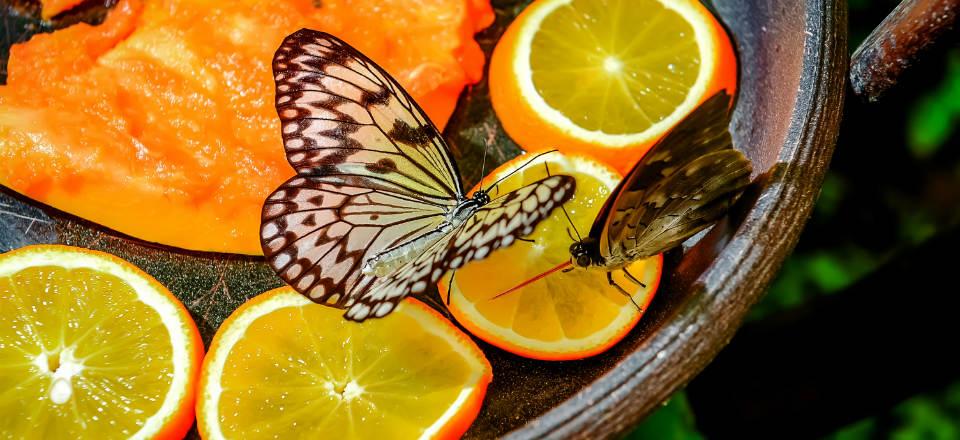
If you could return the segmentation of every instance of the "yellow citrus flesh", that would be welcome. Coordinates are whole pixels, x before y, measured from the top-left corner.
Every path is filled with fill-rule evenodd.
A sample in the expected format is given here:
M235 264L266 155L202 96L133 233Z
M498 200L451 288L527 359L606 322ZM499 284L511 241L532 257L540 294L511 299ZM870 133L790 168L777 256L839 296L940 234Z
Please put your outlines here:
M472 333L492 344L526 357L550 360L577 359L600 353L620 340L635 325L641 314L628 298L609 284L604 271L577 268L566 273L557 272L499 298L493 297L571 259L569 249L572 241L567 231L570 224L561 211L557 210L528 237L535 243L520 242L496 252L486 259L472 263L457 271L453 283L450 309L458 321ZM500 185L501 193L512 190L546 176L545 161L552 174L567 174L577 178L576 195L564 206L579 234L587 234L599 210L621 177L614 170L592 159L552 152L519 171ZM631 283L620 270L613 274L613 279L633 295L634 302L643 307L651 300L658 284L663 258L657 256L633 263L627 269L648 287L643 288ZM486 181L493 181L516 169L527 159L522 156L496 170ZM446 294L449 274L438 284L442 295Z
M59 246L34 246L0 255L0 415L0 430L13 438L148 438L183 436L192 423L194 388L203 348L197 330L184 308L168 291L147 275L129 264L107 254Z
M508 134L528 149L556 148L566 152L587 152L624 172L662 135L710 95L724 88L733 94L736 83L736 61L729 38L714 17L696 0L538 0L531 4L515 21L498 44L491 61L490 75L492 103Z
M478 413L492 369L480 350L467 336L426 306L409 298L387 317L358 324L343 320L343 311L316 304L289 288L282 288L263 294L239 308L218 331L203 367L198 413L198 427L205 438L381 438L449 438L461 435Z

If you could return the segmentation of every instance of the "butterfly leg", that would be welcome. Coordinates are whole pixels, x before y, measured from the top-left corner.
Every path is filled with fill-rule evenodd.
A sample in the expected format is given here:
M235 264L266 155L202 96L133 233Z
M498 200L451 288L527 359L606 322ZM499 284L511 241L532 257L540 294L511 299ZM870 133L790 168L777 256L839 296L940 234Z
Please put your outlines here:
M531 243L535 243L535 240L522 238L523 237L520 237L515 240Z
M629 293L615 282L612 277L612 272L607 272L607 278L610 285L618 289L620 292L622 294L629 298L631 302L636 307L638 311L642 311L642 309L635 301L632 295Z
M443 303L442 299L440 299L439 295L435 290L431 290L422 294L414 294L414 297L420 300L439 313L452 320L453 318L448 309Z
M451 298L452 286L456 272L454 269L451 273L450 279L448 283L446 302L446 305L449 306L450 304Z
M647 286L629 272L628 271L626 267L625 266L622 270L628 279L637 284L643 288L646 288Z

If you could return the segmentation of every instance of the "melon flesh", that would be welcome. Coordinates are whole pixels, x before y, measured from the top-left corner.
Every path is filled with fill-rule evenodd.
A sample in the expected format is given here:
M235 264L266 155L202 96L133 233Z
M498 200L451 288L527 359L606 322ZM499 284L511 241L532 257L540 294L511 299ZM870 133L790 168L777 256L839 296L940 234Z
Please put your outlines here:
M41 34L11 48L7 86L0 87L0 184L46 204L139 239L194 250L250 254L261 254L258 235L261 207L266 196L294 173L284 157L274 99L274 83L270 67L273 54L285 36L304 27L332 33L352 44L390 71L424 108L432 120L442 128L452 111L462 88L482 76L483 55L472 34L491 23L493 16L487 0L322 0L221 1L217 0L120 0L100 26L80 24L49 34Z

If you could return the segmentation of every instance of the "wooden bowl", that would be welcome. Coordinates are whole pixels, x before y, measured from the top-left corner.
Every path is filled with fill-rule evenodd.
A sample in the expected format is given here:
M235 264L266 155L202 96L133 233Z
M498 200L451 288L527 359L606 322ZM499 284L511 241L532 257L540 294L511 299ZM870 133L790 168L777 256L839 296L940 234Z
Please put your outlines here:
M645 317L626 339L607 352L587 360L549 363L520 358L480 342L494 366L495 376L481 414L466 436L472 438L609 437L624 433L702 370L731 338L750 307L761 297L785 257L791 252L814 204L834 145L840 119L847 61L845 1L813 0L774 3L764 0L715 0L715 9L733 36L741 59L739 95L732 127L736 144L754 162L755 182L728 218L694 244L668 256L668 275ZM190 309L207 344L224 318L249 297L282 284L261 258L184 251L141 242L28 200L4 189L0 194L0 252L32 243L62 243L107 251L137 264L171 289ZM494 138L493 158L503 161L520 151L501 131L489 105L484 81L465 93L445 132L462 164L475 163L488 139ZM494 1L498 23L477 37L489 54L499 34L527 1ZM0 53L4 58L10 44L39 28L30 18L3 16ZM463 166L468 186L479 177L479 169Z

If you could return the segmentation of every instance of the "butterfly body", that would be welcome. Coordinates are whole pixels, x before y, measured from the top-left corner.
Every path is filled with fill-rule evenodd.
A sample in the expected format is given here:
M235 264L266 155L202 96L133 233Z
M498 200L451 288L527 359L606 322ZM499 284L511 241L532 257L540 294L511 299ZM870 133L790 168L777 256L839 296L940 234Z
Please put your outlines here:
M610 266L604 257L600 254L598 241L595 238L587 237L581 240L576 241L570 245L571 261L575 267L586 269L591 268L596 268L600 269Z
M734 149L729 131L731 98L723 91L703 103L654 145L614 190L601 209L588 235L570 245L571 262L574 267L607 271L623 270L629 279L635 279L625 270L631 263L663 252L678 245L691 236L708 227L725 214L750 182L751 163L743 154Z
M454 270L532 232L536 224L573 196L575 181L571 176L553 175L492 199L485 190L467 197L455 160L439 132L419 106L385 70L351 46L329 34L303 29L288 36L277 50L272 64L276 83L276 102L285 152L297 174L266 199L261 217L261 242L267 261L284 281L315 302L346 309L345 318L356 321L388 315L406 295L423 293L449 270Z
M436 226L436 229L397 246L374 255L366 260L362 269L363 273L380 277L386 276L414 259L424 251L455 229L463 225L465 221L475 214L478 209L491 201L485 190L478 190L472 198L464 199L451 210L444 221Z

